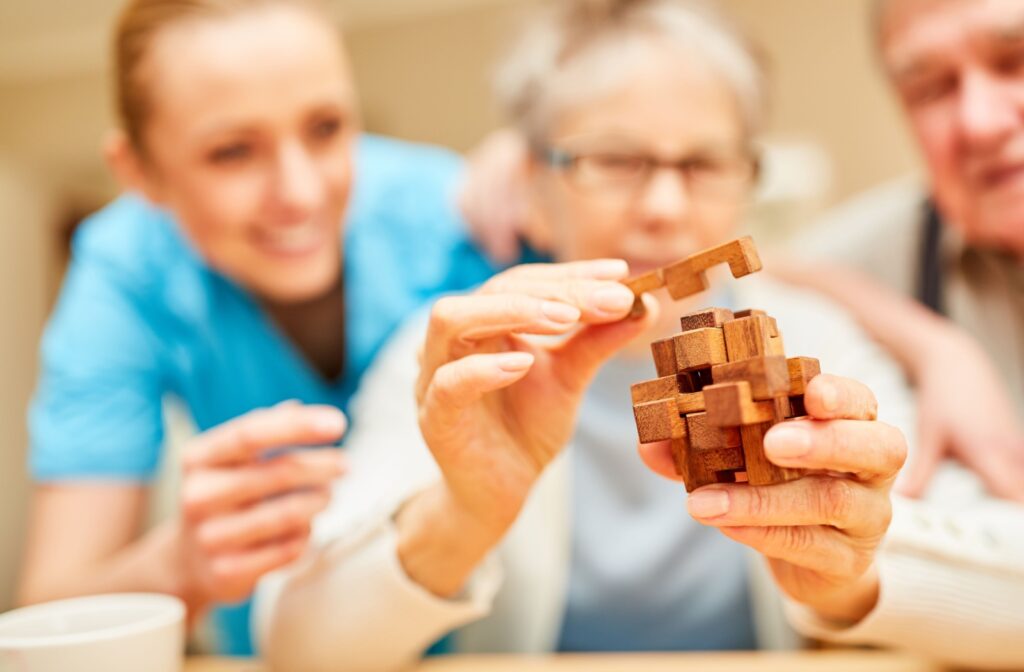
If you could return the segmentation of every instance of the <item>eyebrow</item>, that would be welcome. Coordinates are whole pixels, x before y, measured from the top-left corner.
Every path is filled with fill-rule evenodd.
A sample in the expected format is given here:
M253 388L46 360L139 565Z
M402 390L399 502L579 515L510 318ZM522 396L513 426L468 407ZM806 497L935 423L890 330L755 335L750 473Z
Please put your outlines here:
M1024 11L1016 16L1005 18L991 25L984 26L977 30L977 34L986 42L995 42L1001 46L1017 44L1024 41ZM923 76L936 69L933 63L933 51L928 51L922 54L915 54L896 63L890 70L892 76L898 80L908 79Z

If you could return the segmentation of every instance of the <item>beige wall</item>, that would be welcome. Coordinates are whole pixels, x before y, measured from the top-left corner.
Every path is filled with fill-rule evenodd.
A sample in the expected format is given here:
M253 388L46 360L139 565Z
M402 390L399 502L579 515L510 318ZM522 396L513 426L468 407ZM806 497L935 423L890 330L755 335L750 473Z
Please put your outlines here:
M3 381L0 385L0 473L2 480L0 491L0 611L10 603L24 525L27 488L25 458L27 439L25 425L25 407L35 378L37 341L45 317L47 276L52 251L46 229L41 224L51 222L53 217L52 194L24 170L0 159L0 326L0 358Z
M73 204L99 204L114 192L99 157L100 139L109 122L105 73L89 64L41 79L0 79L0 153L21 166L32 166L56 186L56 192L29 190L25 171L6 167L0 182L0 325L0 355L5 379L0 388L0 427L5 441L0 446L0 466L4 487L0 489L0 610L7 606L22 517L24 424L23 407L33 383L36 339L46 306L47 268L59 193ZM724 0L766 48L772 62L775 81L773 135L816 140L831 155L837 168L830 202L910 169L915 161L892 104L875 71L866 30L867 0ZM487 76L509 29L535 0L444 0L444 8L432 13L423 8L433 0L421 0L413 17L392 10L390 19L355 22L348 37L370 129L411 139L438 142L460 150L468 148L497 121L488 96Z

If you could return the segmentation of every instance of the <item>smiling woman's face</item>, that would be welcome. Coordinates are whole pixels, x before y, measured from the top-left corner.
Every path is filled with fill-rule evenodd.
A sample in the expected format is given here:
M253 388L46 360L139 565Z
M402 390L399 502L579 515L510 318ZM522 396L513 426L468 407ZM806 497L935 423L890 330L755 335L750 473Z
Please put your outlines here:
M182 21L158 32L143 64L150 109L143 131L142 178L145 191L154 200L173 211L189 240L212 267L259 296L278 302L304 301L325 294L339 282L341 266L341 229L352 177L352 152L356 121L354 85L338 38L326 20L300 7L271 4L224 17Z
M566 110L556 118L548 145L563 156L563 168L535 165L535 193L555 247L555 256L563 260L608 257L626 258L634 274L657 267L728 239L740 221L753 174L741 114L735 97L721 77L700 60L683 54L677 49L653 40L630 60L628 76L602 96Z

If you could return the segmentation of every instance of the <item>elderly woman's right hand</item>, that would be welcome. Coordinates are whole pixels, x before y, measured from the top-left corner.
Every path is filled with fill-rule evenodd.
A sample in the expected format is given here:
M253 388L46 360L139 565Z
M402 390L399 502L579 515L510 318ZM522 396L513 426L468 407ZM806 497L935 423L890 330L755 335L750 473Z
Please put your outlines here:
M440 594L457 591L464 577L449 541L466 550L464 570L469 570L512 524L537 477L571 438L577 410L585 388L602 363L648 327L656 317L656 303L648 297L646 318L626 321L634 296L620 281L628 272L627 264L618 260L596 260L561 264L519 266L497 276L473 294L442 299L434 306L423 351L417 391L421 432L443 474L443 482L400 515L399 554L409 575ZM536 335L564 335L560 338L532 338ZM436 571L444 564L443 578Z
M345 430L345 417L338 408L286 402L270 408L253 411L196 436L184 449L184 472L181 490L181 517L177 532L178 549L175 573L180 584L178 592L188 604L192 618L212 602L232 602L247 598L261 576L296 559L307 548L312 518L329 504L331 482L344 472L344 461L337 449L281 450L337 442Z

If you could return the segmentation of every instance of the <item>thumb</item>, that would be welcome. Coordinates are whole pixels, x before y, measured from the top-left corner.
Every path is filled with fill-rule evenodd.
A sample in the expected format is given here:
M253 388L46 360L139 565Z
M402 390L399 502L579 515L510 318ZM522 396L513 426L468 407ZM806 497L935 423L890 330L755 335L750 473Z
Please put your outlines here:
M554 366L561 381L575 389L581 389L587 386L601 365L635 338L649 329L657 320L659 307L657 301L652 296L644 294L642 298L646 311L641 318L628 318L612 323L587 325L566 341L555 351Z

